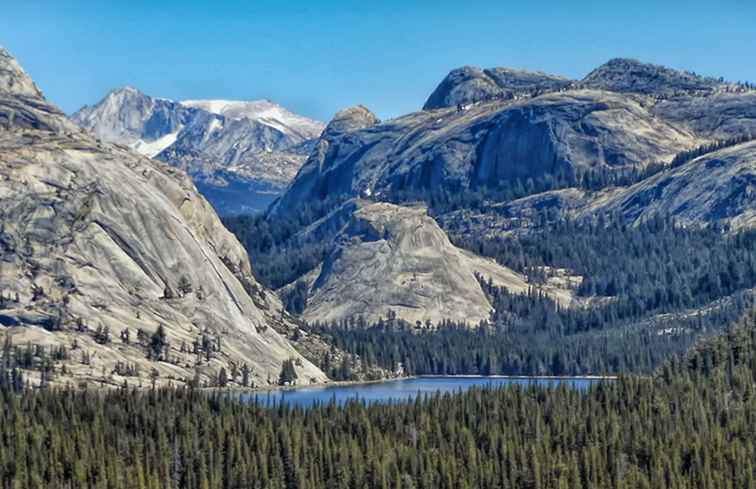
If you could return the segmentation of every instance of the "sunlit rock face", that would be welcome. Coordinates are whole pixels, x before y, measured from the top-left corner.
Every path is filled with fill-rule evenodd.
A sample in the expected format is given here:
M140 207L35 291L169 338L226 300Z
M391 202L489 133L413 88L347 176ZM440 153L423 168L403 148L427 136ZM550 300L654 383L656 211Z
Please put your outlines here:
M479 278L488 279L514 293L525 293L530 287L525 278L509 269L455 247L423 206L407 207L384 203L358 201L345 207L345 212L351 212L350 217L337 233L331 250L321 265L303 278L308 288L307 306L303 316L306 320L325 322L359 318L372 322L394 316L424 326L437 325L443 320L465 322L472 326L489 318L492 308L480 285ZM566 306L573 302L569 292L543 289L545 293Z
M47 102L14 60L3 50L0 59L0 204L0 331L20 343L73 347L60 380L93 380L119 386L123 382L147 385L154 368L159 383L182 382L197 375L204 381L216 378L220 369L251 367L251 378L258 386L276 378L284 360L295 358L301 382L327 380L323 373L300 355L276 330L288 327L278 299L255 281L247 255L235 238L225 229L210 205L200 196L185 173L123 147L100 142L68 121L59 110ZM168 343L157 358L147 359L149 337L163 325ZM198 351L191 346L206 335L213 343L212 351ZM136 366L137 374L124 377L121 365ZM110 330L109 342L95 333ZM130 342L120 335L128 329Z

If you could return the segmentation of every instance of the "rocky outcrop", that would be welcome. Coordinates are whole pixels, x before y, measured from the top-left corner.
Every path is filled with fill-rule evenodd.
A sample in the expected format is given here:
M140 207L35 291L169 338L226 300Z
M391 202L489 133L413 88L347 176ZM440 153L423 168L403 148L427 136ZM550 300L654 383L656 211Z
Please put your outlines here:
M385 203L358 202L350 218L336 236L332 250L320 266L303 279L307 282L309 294L303 318L309 321L331 321L361 317L370 322L393 315L406 321L437 324L446 319L474 325L489 318L492 308L475 275L487 278L515 293L527 292L529 285L523 277L504 267L455 247L423 207L406 207ZM547 291L560 301L569 304L572 296L566 291Z
M244 364L251 368L251 379L259 386L276 379L284 360L295 359L301 382L327 380L321 371L302 357L277 331L293 327L281 313L281 303L255 281L245 252L183 172L119 146L103 143L78 130L38 94L30 94L22 69L1 59L3 74L12 69L21 81L21 95L12 91L19 83L0 85L0 100L12 100L28 114L45 114L33 123L5 115L6 124L0 131L0 332L19 344L31 343L63 348L65 370L59 369L58 380L96 381L120 385L125 379L132 385L148 385L151 376L159 382L182 382L197 375L204 383L216 379L221 369L238 373ZM162 326L166 333L165 341L156 343L149 338ZM7 114L7 106L2 104L0 113Z
M18 97L26 97L40 99L43 97L42 93L30 77L24 71L13 56L4 48L0 47L0 90L3 94Z
M501 67L483 70L473 66L466 66L451 71L433 92L423 106L423 110L430 110L458 106L497 98L504 99L511 99L519 95L558 90L570 85L571 81L564 78L539 72L531 72Z
M267 100L246 102L218 100L196 100L179 102L147 96L130 86L109 93L98 105L83 108L72 117L77 123L105 141L124 144L147 156L160 159L189 173L219 211L228 214L262 210L294 176L312 148L313 141L324 130L321 123L295 114Z
M340 135L350 132L371 127L379 123L379 119L366 107L362 105L348 108L338 112L328 124L323 132L322 139L331 140Z
M644 107L632 100L617 94L585 90L561 93L548 94L511 107L496 115L491 129L478 149L474 177L477 183L492 186L517 179L542 178L548 175L579 175L586 172L608 172L643 168L652 162L669 162L679 151L695 146L696 136L653 117Z
M37 129L56 132L78 132L76 126L66 119L63 113L56 107L46 102L37 86L25 72L7 50L0 46L0 130L15 128Z

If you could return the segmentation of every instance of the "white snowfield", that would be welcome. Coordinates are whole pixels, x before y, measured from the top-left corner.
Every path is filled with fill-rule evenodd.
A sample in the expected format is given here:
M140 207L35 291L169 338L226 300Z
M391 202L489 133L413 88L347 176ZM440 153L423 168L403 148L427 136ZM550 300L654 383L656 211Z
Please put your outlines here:
M294 113L277 104L265 99L249 101L219 100L189 100L181 101L180 104L186 107L196 108L234 120L245 119L254 120L274 128L286 134L315 134L315 138L323 128L322 123Z
M138 140L130 146L135 151L150 158L153 158L159 154L164 150L174 144L182 127L180 129L165 135L153 141L147 142L141 139Z

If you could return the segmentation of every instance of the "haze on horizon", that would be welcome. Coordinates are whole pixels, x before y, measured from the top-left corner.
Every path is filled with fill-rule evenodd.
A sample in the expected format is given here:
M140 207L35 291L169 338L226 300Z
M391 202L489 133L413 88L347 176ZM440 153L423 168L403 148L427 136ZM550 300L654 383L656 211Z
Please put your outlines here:
M149 94L178 100L212 98L249 100L267 98L303 115L326 121L341 108L362 103L385 119L418 110L439 81L453 68L469 64L485 67L500 66L543 71L578 79L612 57L628 57L734 81L756 81L756 65L749 62L756 47L755 3L744 0L725 0L721 2L613 2L573 1L525 5L521 2L417 2L410 5L392 0L376 5L343 1L302 2L209 2L166 0L157 5L149 1L115 2L34 0L5 6L0 23L0 44L12 51L50 99L68 113L98 101L107 91L129 84Z

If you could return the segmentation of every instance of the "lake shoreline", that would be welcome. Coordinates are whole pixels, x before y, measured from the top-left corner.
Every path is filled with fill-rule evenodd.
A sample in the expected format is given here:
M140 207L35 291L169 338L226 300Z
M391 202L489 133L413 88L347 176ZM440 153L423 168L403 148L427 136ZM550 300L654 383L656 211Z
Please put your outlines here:
M242 401L259 403L265 407L274 407L281 404L307 407L335 402L340 405L355 400L369 403L384 402L408 402L423 396L442 394L458 394L474 388L485 389L498 389L513 386L526 387L532 385L547 388L562 385L579 390L586 390L596 383L613 380L617 377L605 376L511 376L500 375L492 376L469 375L423 375L361 382L357 381L339 382L298 386L278 386L274 388L236 391Z
M602 380L617 380L619 376L603 375L556 376L541 375L539 376L517 375L499 375L455 374L451 375L439 374L424 374L420 375L403 376L371 380L360 380L321 382L307 384L303 384L280 386L276 385L252 388L233 388L230 390L254 393L258 393L284 391L290 391L311 388L331 388L378 384L417 379L447 378L452 379L456 378L463 379L501 379L524 380L530 379L537 380L587 380L591 381Z

